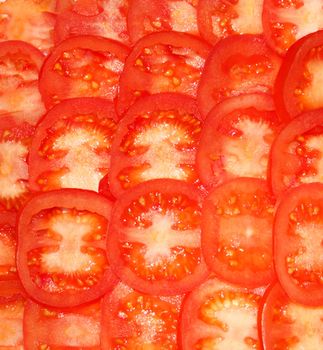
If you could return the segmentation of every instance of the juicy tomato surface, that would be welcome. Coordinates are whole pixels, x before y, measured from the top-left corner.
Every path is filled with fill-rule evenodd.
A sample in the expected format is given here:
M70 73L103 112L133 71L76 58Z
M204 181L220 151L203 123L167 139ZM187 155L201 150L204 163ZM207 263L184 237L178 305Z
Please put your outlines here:
M108 255L113 269L117 275L131 287L145 293L159 295L172 295L184 293L192 289L207 277L208 271L202 258L201 245L201 197L199 192L194 186L178 180L164 179L147 181L133 188L117 199L112 213L108 239Z
M261 325L261 332L264 350L277 350L318 349L322 346L323 340L323 307L310 307L296 303L290 300L280 285L278 283L272 285L266 290L260 311Z
M148 180L160 178L171 178L196 183L198 179L195 167L195 159L202 123L196 102L190 97L175 93L164 93L144 97L136 102L128 111L119 123L112 147L112 159L110 177L110 185L112 193L117 197L126 190L138 184Z
M115 99L118 89L119 78L124 65L124 61L128 54L128 48L122 44L113 40L96 36L86 35L69 38L58 44L43 65L39 80L39 88L44 102L47 108L50 108L64 99L80 97L102 97L112 101Z
M29 156L29 173L30 187L36 191L47 191L62 188L78 188L98 191L100 181L110 170L110 155L112 142L117 125L114 107L110 101L98 98L76 98L66 100L54 106L44 117L38 125L32 143Z
M116 279L112 273L106 253L107 227L110 219L111 202L95 192L77 189L63 189L39 194L35 196L29 201L21 212L18 227L18 238L17 265L20 278L26 291L35 299L48 305L59 307L72 307L99 298L115 283Z
M287 294L293 301L307 305L323 305L323 287L322 283L323 273L323 247L322 243L323 207L323 184L317 183L304 184L293 189L283 196L278 206L274 224L274 261L276 273L281 284Z

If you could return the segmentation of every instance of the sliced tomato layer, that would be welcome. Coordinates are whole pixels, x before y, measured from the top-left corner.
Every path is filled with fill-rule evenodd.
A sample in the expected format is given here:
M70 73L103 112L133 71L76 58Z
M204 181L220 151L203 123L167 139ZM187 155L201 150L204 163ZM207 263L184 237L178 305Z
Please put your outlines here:
M177 349L177 329L179 321L179 316L181 304L183 297L181 296L161 297L144 294L135 291L123 283L119 283L112 292L109 293L104 297L102 305L102 325L101 344L104 349L118 350L123 348L126 349L144 349L173 350Z
M196 103L191 97L174 93L165 93L149 96L141 99L132 106L120 122L113 142L110 178L111 189L114 195L118 196L127 189L145 181L158 178L172 178L193 183L197 183L197 176L195 168L195 156L202 124Z
M183 350L202 349L260 349L260 343L258 338L257 323L257 316L262 290L250 290L227 284L214 278L202 284L187 296L183 306L180 333L181 331L181 345Z
M96 299L105 293L115 283L115 278L111 271L106 252L107 227L110 219L111 203L104 197L90 191L75 189L64 189L40 194L32 198L24 208L20 216L18 228L18 244L17 261L19 276L27 292L40 302L53 306L61 307L74 306Z
M263 37L259 35L243 34L245 35L233 35L222 40L215 45L205 65L205 67L198 90L198 99L200 110L205 117L216 104L229 97L249 93L261 92L264 93L272 93L274 84L281 62L281 58L268 48Z
M64 101L51 109L38 125L31 147L29 158L30 186L35 190L45 191L62 188L80 188L98 191L100 181L110 170L110 150L116 127L116 116L113 104L105 99L95 98L78 98Z
M96 350L100 350L101 313L100 302L94 302L84 305L67 309L61 309L48 307L29 300L26 304L24 319L24 342L26 349L34 350L45 349L71 349L75 348L79 349Z
M163 92L177 92L186 94L195 97L198 85L206 59L210 50L210 46L197 37L185 33L169 32L152 33L146 36L137 42L127 59L125 65L120 81L120 92L117 103L117 110L120 116L141 96Z
M40 75L39 86L46 107L50 108L64 99L79 97L103 97L111 101L115 99L118 89L119 77L123 69L125 59L128 54L128 48L120 43L112 40L95 36L85 35L70 38L57 45L44 64Z
M168 31L186 32L194 35L198 35L197 16L197 0L159 0L155 1L147 0L138 0L136 1L131 1L128 16L128 25L131 41L134 43L143 37L153 32Z
M269 157L270 148L273 141L278 132L279 126L279 122L275 112L272 98L268 95L262 94L249 94L228 98L213 108L206 119L202 129L200 145L199 144L196 161L198 173L202 183L209 188L222 183L228 179L238 177L250 177L266 179Z
M275 218L274 233L274 260L276 273L281 284L286 293L293 301L307 305L323 305L323 245L322 240L323 218L323 184L317 183L300 185L286 193L279 204Z
M141 184L128 191L116 201L112 215L111 223L109 228L108 247L109 258L116 274L131 287L145 293L159 295L171 295L184 293L193 288L206 278L208 273L201 252L201 196L194 186L181 181L168 179L160 180L151 180Z

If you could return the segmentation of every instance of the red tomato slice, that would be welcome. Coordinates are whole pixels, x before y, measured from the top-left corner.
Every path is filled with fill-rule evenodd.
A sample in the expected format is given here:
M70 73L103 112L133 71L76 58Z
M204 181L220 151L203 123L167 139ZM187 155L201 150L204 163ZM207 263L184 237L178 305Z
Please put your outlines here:
M115 99L118 89L119 78L122 71L125 59L128 54L128 48L120 43L109 39L93 36L78 36L67 39L56 46L52 53L44 63L40 77L39 86L45 105L50 108L64 99L76 97L103 97L111 101Z
M129 32L132 42L134 43L143 37L154 32L171 31L184 32L195 35L199 35L197 23L197 6L198 0L157 0L153 1L149 0L137 0L130 2L130 5L128 17L128 24Z
M1 18L0 27L0 41L13 40L21 40L35 46L45 54L49 53L53 46L53 32L55 21L55 17L54 13L56 0L2 0L0 3L0 14Z
M274 275L273 266L272 241L272 232L275 200L269 191L267 184L264 180L248 178L237 178L215 188L206 198L203 205L202 226L202 248L205 260L211 270L217 274L220 278L239 285L252 288L265 285L272 281Z
M315 183L310 184L304 184L291 190L284 195L277 209L274 227L274 260L276 272L279 280L286 293L293 301L309 305L323 305L323 247L322 240L323 218L323 184Z
M263 0L236 0L232 1L222 0L199 0L197 11L198 25L201 36L206 40L213 44L224 38L233 34L262 34L263 30L262 23Z
M202 131L200 144L198 148L196 161L198 173L202 183L209 188L216 186L231 178L240 177L250 177L266 179L267 177L268 159L271 145L278 132L279 122L275 112L272 98L268 95L264 94L248 94L226 99L214 107L206 119Z
M185 33L169 32L152 33L146 36L137 42L127 59L125 65L120 81L120 91L117 102L117 110L120 116L141 96L163 92L179 92L196 97L197 87L205 62L211 47L197 37Z
M195 167L195 157L201 129L201 120L195 100L187 96L175 93L164 93L145 97L137 101L128 111L119 124L113 144L112 151L110 179L111 192L117 197L127 189L148 180L160 178L171 178L196 183L198 179Z
M290 0L286 1L276 0L264 0L263 9L263 17L262 15L264 29L264 33L269 45L280 54L284 55L292 44L301 38L308 34L313 33L323 28L323 16L322 12L323 8L321 0L308 1L300 0Z
M76 0L58 0L57 5L58 15L56 19L55 32L55 41L58 43L70 37L78 35L93 35L100 36L116 40L129 45L129 36L127 28L127 16L129 4L129 0Z
M24 203L29 196L30 192L28 181L29 180L27 159L32 137L34 133L34 127L29 124L25 123L17 125L12 117L0 118L0 210L18 210Z
M12 115L17 122L26 122L35 125L45 110L38 88L38 82L39 72L45 58L38 49L27 43L20 41L8 41L0 43L0 121L3 116Z
M110 150L116 127L116 116L113 104L105 99L95 98L78 98L64 101L52 108L41 121L36 130L31 147L29 158L30 187L35 190L45 191L62 188L78 188L98 191L100 181L110 170Z
M278 350L317 349L321 349L323 345L323 306L319 307L310 307L292 302L285 293L279 284L275 284L267 289L262 302L261 315L261 332L263 344L265 350Z
M323 95L321 87L321 77L323 69L323 56L322 52L323 46L323 30L317 32L304 37L298 41L290 48L283 61L275 85L275 102L278 115L283 119L288 121L303 112L323 107Z
M123 283L119 283L111 293L109 293L104 297L102 307L102 324L101 345L103 349L117 350L122 349L143 349L166 350L173 350L178 349L177 342L177 330L179 319L180 309L183 297L181 296L161 297L144 294L135 291Z
M278 197L287 189L291 187L295 187L303 183L318 182L322 182L323 176L322 140L323 134L323 109L320 109L304 113L289 122L279 134L275 140L271 152L270 166L271 182L273 191Z
M192 289L207 277L208 272L202 257L200 237L201 233L201 196L195 187L182 181L166 179L148 181L139 185L128 191L116 201L112 214L108 240L108 253L113 269L120 278L131 287L145 293L159 295L174 295L184 293Z
M198 91L198 99L200 110L205 117L214 106L226 98L243 94L259 92L268 93L272 93L274 82L280 66L281 58L268 48L263 37L258 35L245 34L243 35L233 35L222 40L215 45L205 65L205 68L200 83Z
M63 309L53 308L38 304L30 300L26 303L24 319L24 342L25 348L29 350L50 349L62 350L65 349L75 349L100 350L100 332L101 328L100 321L101 317L100 302L94 302L84 305L67 309Z
M78 305L95 299L103 295L115 282L115 278L111 271L106 252L107 227L110 219L111 203L106 198L91 191L75 189L63 189L44 193L35 196L26 204L21 213L18 226L18 240L17 265L20 278L28 294L38 301L56 307L67 307Z
M180 332L181 336L181 349L185 350L200 349L260 349L260 344L258 339L257 324L257 316L260 299L262 294L262 290L250 290L225 283L213 278L201 285L186 297L183 307Z

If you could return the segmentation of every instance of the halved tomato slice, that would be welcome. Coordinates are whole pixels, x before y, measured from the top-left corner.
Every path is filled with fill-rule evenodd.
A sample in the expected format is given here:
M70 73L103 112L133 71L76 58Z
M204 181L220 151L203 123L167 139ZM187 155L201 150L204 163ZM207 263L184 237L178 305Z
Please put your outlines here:
M274 228L274 257L275 269L279 280L283 288L287 294L293 301L307 305L323 305L323 243L322 239L323 221L323 184L317 183L304 184L297 187L284 194L278 207L276 212Z
M64 99L79 97L103 97L111 101L115 100L118 90L119 77L123 69L125 59L128 54L128 48L120 43L113 40L95 36L86 35L69 38L57 45L51 54L44 63L39 80L39 87L46 107L50 108Z
M65 309L54 308L39 304L29 300L26 304L24 318L24 342L25 348L29 350L52 349L77 349L100 350L101 312L100 302L87 303L86 305Z
M37 191L45 191L62 188L78 188L98 191L100 181L110 170L110 150L116 127L116 115L113 104L105 99L95 98L77 98L64 101L52 108L41 121L37 127L31 147L29 158L30 187Z
M258 336L258 330L257 317L261 296L263 292L262 289L252 290L242 288L222 282L212 277L189 294L184 301L181 317L181 325L180 329L181 339L181 349L185 350L200 349L260 349L260 342Z
M100 297L115 284L116 279L112 273L106 254L107 227L110 219L111 203L104 197L94 192L76 189L63 189L39 194L34 196L25 206L20 215L18 226L18 240L17 265L20 278L27 292L38 301L56 307L69 307L82 304Z
M112 213L108 241L108 255L113 268L118 276L131 287L144 293L159 295L174 295L184 293L192 289L207 277L208 271L202 257L201 246L201 195L194 186L178 180L164 179L158 179L145 182L124 193L116 202Z
M177 331L179 320L180 310L183 296L177 296L161 297L139 293L123 283L119 283L112 292L109 293L104 297L102 305L102 322L101 345L103 349L119 350L120 349L143 349L166 350L173 350L178 349L177 342Z
M205 116L217 104L228 97L258 92L267 93L272 93L275 80L281 63L281 59L277 54L267 47L266 43L263 37L259 35L243 34L245 35L233 35L218 42L214 47L206 63L200 83L198 91L198 101L201 112Z
M269 191L266 180L247 178L237 178L215 188L206 198L203 205L202 226L202 248L205 260L211 270L224 280L246 287L252 288L265 285L271 282L274 276L273 265L272 240L272 234L275 200Z
M209 45L197 37L185 33L171 32L160 32L148 35L138 41L129 55L126 61L124 69L120 79L120 92L117 102L117 110L120 116L141 96L163 92L177 92L186 94L195 97L197 90L197 86L201 76L205 61L208 55L210 49Z
M310 307L296 303L290 300L278 283L269 287L266 291L262 302L262 306L260 311L261 315L261 333L264 350L276 350L321 349L323 346L323 306L319 307Z
M196 163L198 173L202 183L208 188L216 186L231 178L242 177L267 178L269 156L271 145L280 128L280 123L274 110L274 104L271 96L264 94L247 94L229 98L216 105L208 115L203 125L200 142L197 153Z
M137 101L128 111L119 124L113 144L112 151L110 179L111 190L116 197L129 188L148 180L160 178L171 178L194 183L198 181L195 165L195 159L196 151L199 141L202 122L195 100L187 96L174 93L163 93L145 97Z

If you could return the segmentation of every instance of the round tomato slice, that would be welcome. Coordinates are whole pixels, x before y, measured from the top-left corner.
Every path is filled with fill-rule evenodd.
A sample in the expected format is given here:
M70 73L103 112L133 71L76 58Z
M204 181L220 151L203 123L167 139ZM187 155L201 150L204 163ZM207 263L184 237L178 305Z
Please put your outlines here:
M273 144L270 161L270 175L273 192L278 196L282 194L287 189L291 187L295 187L303 183L319 182L323 182L323 162L322 153L323 131L322 127L323 123L323 109L303 113L294 119L290 121L278 135Z
M129 4L129 0L76 0L57 0L57 8L58 14L56 18L55 33L55 41L58 43L70 37L78 35L93 35L100 36L116 40L128 45L129 43L129 36L127 28L127 16Z
M266 179L267 175L268 161L271 145L278 132L280 125L276 114L274 111L274 105L271 96L264 94L247 94L229 98L216 105L208 115L203 125L201 136L201 140L198 148L196 161L197 169L201 182L208 188L216 186L231 178L242 177L250 177Z
M76 189L63 189L39 194L34 196L25 206L20 215L18 226L18 238L17 265L20 278L28 294L38 301L56 307L69 307L78 305L98 298L114 285L116 279L112 273L106 254L107 227L110 219L111 202L104 197L94 192Z
M12 115L17 122L26 122L35 125L44 112L45 108L42 102L38 87L39 72L44 60L42 53L33 46L27 43L20 41L8 41L0 43L0 120L5 116Z
M97 98L77 98L64 101L52 108L45 116L38 125L33 140L29 156L29 163L30 187L36 191L45 191L62 188L78 188L98 191L100 181L110 170L110 151L112 142L117 125L114 105L108 100Z
M42 69L39 80L39 87L45 104L49 109L64 99L79 97L103 97L111 101L115 99L117 93L120 74L122 72L125 59L128 54L128 48L120 43L113 40L95 36L86 35L84 36L77 36L67 39L56 46L52 53L45 62Z
M280 54L284 55L292 44L306 35L317 31L323 28L322 0L309 1L295 0L284 1L274 0L263 0L263 13L262 17L265 37L269 45Z
M116 202L113 210L109 229L108 246L108 255L114 270L121 279L131 287L144 293L159 295L174 295L184 293L192 289L207 277L208 272L202 256L201 247L201 195L194 186L178 180L164 179L146 181L123 194Z
M65 309L48 307L28 300L25 307L24 322L24 342L25 348L29 350L50 349L77 349L100 350L101 312L100 302L87 303L86 305Z
M323 345L323 306L319 307L310 307L296 303L290 300L279 284L274 284L267 289L262 302L261 311L261 332L264 350L276 350L321 349Z
M297 187L284 194L277 209L274 226L274 257L275 269L279 280L283 288L287 294L293 301L309 305L323 305L323 247L322 240L323 218L323 184L317 183L304 184Z
M255 287L267 284L273 279L272 229L273 225L275 200L269 191L266 180L247 178L237 178L215 188L206 198L203 205L202 220L202 248L205 260L211 270L226 281L246 287Z
M138 41L129 55L126 61L124 69L120 79L120 91L117 102L117 110L120 116L141 96L163 92L177 92L196 97L197 87L207 57L210 49L209 45L197 37L185 33L169 32L161 32L148 35Z
M177 342L177 330L181 305L183 296L176 296L162 297L144 294L135 291L123 283L119 283L112 292L109 293L104 297L102 305L102 322L101 345L104 349L118 350L121 349L144 349L167 350L173 350L178 349Z
M119 124L112 147L112 152L110 178L111 191L117 197L127 189L148 180L160 178L171 178L196 183L198 179L195 167L195 157L201 129L201 120L195 100L187 96L175 93L164 93L145 97L137 101L128 111Z
M260 349L260 343L258 338L257 323L257 316L262 290L251 290L231 285L212 278L201 285L189 294L184 301L181 317L181 325L180 329L181 339L181 349L185 350L200 349Z
M316 109L323 107L323 95L321 87L321 77L323 69L323 30L306 36L298 41L290 48L285 57L281 66L275 85L275 102L278 115L284 120L289 120L303 112Z
M214 47L206 63L200 83L198 91L198 101L200 109L203 115L206 116L214 106L226 98L243 94L259 92L266 93L272 93L274 84L281 62L281 58L268 48L263 37L259 35L243 34L245 35L233 35L218 42Z
M155 1L147 0L138 0L136 1L131 1L128 16L128 24L129 32L132 42L134 43L143 37L153 32L170 31L184 32L195 35L199 35L197 24L197 6L198 0L159 0Z
M262 34L263 30L262 23L263 0L237 0L233 1L221 0L199 0L197 10L198 25L201 36L206 40L213 44L224 38L233 34Z

